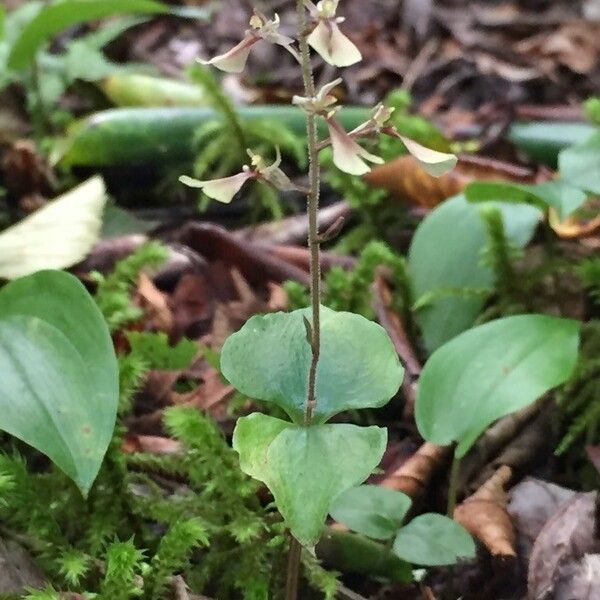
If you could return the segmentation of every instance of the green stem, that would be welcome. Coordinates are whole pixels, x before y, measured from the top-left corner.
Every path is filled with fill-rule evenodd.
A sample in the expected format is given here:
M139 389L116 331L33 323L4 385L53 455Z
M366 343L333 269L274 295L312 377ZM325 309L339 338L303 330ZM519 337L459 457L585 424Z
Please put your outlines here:
M453 518L453 516L457 501L459 475L460 469L460 458L454 455L451 467L449 481L448 494L447 513L448 517Z

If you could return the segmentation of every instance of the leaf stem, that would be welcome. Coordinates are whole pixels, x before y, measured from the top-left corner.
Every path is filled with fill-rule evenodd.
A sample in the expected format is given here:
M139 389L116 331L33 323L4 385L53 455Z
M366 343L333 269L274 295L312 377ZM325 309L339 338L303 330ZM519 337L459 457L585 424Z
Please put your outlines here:
M458 485L461 459L454 454L450 471L448 492L447 515L449 518L453 518L453 514L457 503Z
M310 289L312 316L311 335L312 359L309 374L308 391L305 412L305 425L310 425L317 402L316 395L316 376L317 366L320 354L320 308L321 286L320 245L318 226L318 214L320 191L320 174L317 126L315 114L309 113L307 117L307 135L309 159L309 181L310 185L307 200L307 209L309 224L308 242L310 250L310 266L311 284ZM307 36L307 27L306 10L302 0L297 0L297 8L300 54L305 96L311 98L315 96L316 92Z

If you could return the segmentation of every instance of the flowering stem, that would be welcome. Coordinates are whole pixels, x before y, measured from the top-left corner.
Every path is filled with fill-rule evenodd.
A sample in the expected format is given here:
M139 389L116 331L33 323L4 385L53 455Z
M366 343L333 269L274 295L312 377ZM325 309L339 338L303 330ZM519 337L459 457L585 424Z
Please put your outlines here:
M320 306L321 284L320 247L318 227L318 214L320 190L320 171L317 126L316 122L317 116L309 111L307 118L307 136L309 159L309 190L307 200L307 209L309 225L308 243L310 250L310 266L311 284L310 288L312 319L310 334L312 357L310 368L304 420L306 426L310 425L316 405L316 374L320 353ZM303 0L297 0L298 29L301 64L305 95L308 99L315 97L316 92L308 42L306 11ZM285 596L286 600L297 600L301 558L301 544L292 536L289 549Z
M305 424L310 425L316 404L316 373L320 352L320 302L321 290L320 244L318 228L318 213L320 190L320 174L318 140L316 119L317 115L309 112L307 116L307 137L309 157L309 191L307 201L307 208L309 224L309 231L308 242L310 250L311 300L312 317L311 332L312 359L309 374L308 391L305 412ZM307 26L306 11L302 0L297 0L297 5L299 40L302 73L306 98L315 98L316 92L307 37Z

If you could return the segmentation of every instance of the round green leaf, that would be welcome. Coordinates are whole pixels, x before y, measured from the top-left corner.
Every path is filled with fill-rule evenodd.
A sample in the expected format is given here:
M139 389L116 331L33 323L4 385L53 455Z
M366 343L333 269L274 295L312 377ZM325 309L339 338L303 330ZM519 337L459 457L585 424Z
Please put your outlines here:
M278 508L294 536L305 546L314 546L320 538L331 503L341 492L364 481L379 463L385 449L387 439L386 430L375 426L365 428L347 424L319 425L308 427L299 427L278 419L259 414L239 419L234 433L233 446L240 456L240 465L243 471L265 483L271 490Z
M435 295L441 291L465 288L483 291L493 285L494 275L491 268L482 263L482 252L488 243L488 236L482 219L479 214L481 207L468 202L464 196L459 195L443 203L430 213L417 229L409 253L409 267L417 300ZM419 310L416 317L423 334L425 346L431 352L460 333L471 327L485 302L485 294L467 296L455 295L436 299ZM515 245L524 246L529 242L540 219L540 212L535 207L506 203L493 203L502 213L507 236Z
M321 352L317 370L316 392L317 404L313 417L314 423L322 423L335 414L345 410L382 406L396 393L402 381L403 371L391 341L383 328L359 315L346 312L336 312L322 306L321 339ZM282 407L296 423L303 424L311 356L304 319L310 320L310 310L305 309L287 313L278 313L252 317L239 331L228 338L222 350L221 368L224 375L239 391L255 399L272 402Z
M400 527L404 518L412 503L410 497L401 492L375 485L364 485L346 490L335 499L330 510L330 515L337 521L357 532L375 539L385 540L393 537Z
M402 559L413 564L425 566L436 566L451 565L462 559L469 559L475 556L476 548L473 540L467 531L459 524L444 515L431 513L418 516L400 530L394 542L393 551Z
M550 389L566 381L570 376L577 360L579 339L579 322L542 315L519 315L494 321L470 330L453 339L435 352L426 363L420 379L416 409L416 420L419 431L426 440L439 445L447 445L454 441L459 442L455 454L461 458L485 429L498 418L526 407Z
M54 271L43 271L10 283L0 291L0 378L2 385L0 400L0 428L25 441L47 455L74 480L85 495L96 477L113 432L118 402L118 367L108 329L99 310L81 283L70 274Z

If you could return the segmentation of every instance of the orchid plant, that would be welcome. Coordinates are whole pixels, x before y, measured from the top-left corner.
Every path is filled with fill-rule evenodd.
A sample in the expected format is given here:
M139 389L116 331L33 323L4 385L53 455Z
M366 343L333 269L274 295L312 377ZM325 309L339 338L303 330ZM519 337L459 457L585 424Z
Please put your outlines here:
M280 406L287 414L289 421L258 413L239 419L232 439L243 471L267 485L291 534L286 589L287 600L297 599L301 547L312 549L320 538L332 502L339 494L363 482L380 462L388 437L385 428L326 423L331 417L343 411L382 406L398 392L404 373L394 348L384 328L356 314L333 311L321 306L320 244L325 237L318 230L317 221L320 192L319 152L331 145L335 165L344 172L360 176L370 171L370 165L384 162L358 144L362 139L380 134L401 137L408 151L431 173L438 175L454 167L456 156L437 152L404 138L388 123L393 109L380 105L375 106L369 120L347 133L336 117L340 109L335 91L344 81L339 77L317 90L314 85L311 48L332 66L345 67L361 61L361 52L339 27L345 20L338 15L339 0L323 0L316 4L309 0L297 0L298 32L297 41L279 32L280 20L276 14L271 20L258 11L251 17L250 26L241 42L225 53L203 62L230 73L242 72L252 50L259 42L280 45L300 63L305 93L293 97L293 103L306 113L309 162L308 208L311 285L311 305L309 309L253 317L224 343L220 364L225 377L244 395ZM253 179L283 192L300 190L282 170L279 150L272 165L248 149L250 161L237 175L211 181L199 181L186 176L180 179L184 184L202 189L208 197L229 204L245 184ZM317 119L324 119L330 137L318 140Z

